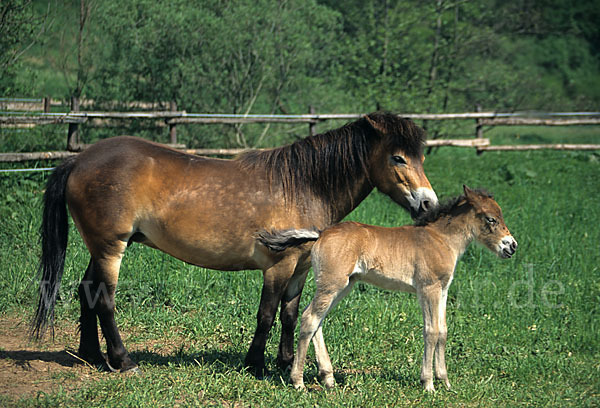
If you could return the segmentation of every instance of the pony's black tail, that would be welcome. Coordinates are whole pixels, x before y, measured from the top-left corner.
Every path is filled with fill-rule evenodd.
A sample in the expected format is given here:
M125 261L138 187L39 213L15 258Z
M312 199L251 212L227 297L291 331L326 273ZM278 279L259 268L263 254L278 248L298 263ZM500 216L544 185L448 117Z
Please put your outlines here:
M277 231L276 230L269 232L264 230L259 232L257 235L257 240L272 251L279 252L283 251L291 247L295 247L310 241L315 241L319 238L321 231L315 228L311 229L292 229Z
M63 272L68 238L68 219L65 195L67 180L75 164L75 157L66 160L54 170L48 179L44 196L44 203L42 223L40 229L42 252L37 274L40 278L38 307L30 328L30 336L40 340L44 335L49 322L53 325L54 309Z

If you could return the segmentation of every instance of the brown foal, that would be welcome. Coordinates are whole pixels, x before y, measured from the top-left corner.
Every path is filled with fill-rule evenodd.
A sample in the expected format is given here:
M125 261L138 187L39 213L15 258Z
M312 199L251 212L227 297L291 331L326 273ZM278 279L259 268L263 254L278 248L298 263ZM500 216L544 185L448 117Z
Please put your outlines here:
M284 251L289 247L307 241L318 239L312 249L312 265L315 277L316 291L314 298L302 315L300 332L296 355L292 366L291 379L295 388L303 388L303 371L309 340L313 341L320 377L327 388L334 387L333 369L324 342L321 326L326 315L350 290L357 280L364 281L382 288L416 293L422 310L424 325L423 333L425 346L421 374L421 381L426 391L434 391L432 367L435 354L435 376L450 388L445 361L445 351L447 331L446 320L446 304L448 289L453 278L456 263L471 242L477 240L502 258L510 258L516 251L517 243L505 225L500 207L489 194L482 190L472 190L465 186L463 195L432 211L417 221L415 225L390 228L347 222L333 226L320 233L315 230L289 230L278 232L261 232L260 240L275 252Z

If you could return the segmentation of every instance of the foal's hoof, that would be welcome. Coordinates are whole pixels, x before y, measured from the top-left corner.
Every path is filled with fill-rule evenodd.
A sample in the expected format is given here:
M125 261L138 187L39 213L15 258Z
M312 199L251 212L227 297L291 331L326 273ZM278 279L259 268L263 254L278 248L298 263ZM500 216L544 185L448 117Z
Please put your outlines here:
M335 386L335 381L333 377L333 376L329 377L328 377L322 380L323 384L324 385L326 389L333 389Z
M306 391L306 388L303 382L298 382L300 383L293 383L294 388L299 391Z

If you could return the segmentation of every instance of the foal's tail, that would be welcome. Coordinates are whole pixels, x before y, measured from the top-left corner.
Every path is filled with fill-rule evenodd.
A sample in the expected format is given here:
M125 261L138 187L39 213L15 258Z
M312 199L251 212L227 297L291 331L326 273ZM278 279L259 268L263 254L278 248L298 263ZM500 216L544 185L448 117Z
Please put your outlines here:
M37 274L41 277L39 288L39 298L37 310L30 327L30 335L35 338L40 339L44 336L48 323L52 324L54 317L54 309L63 272L68 238L68 219L65 195L67 180L75 164L75 157L66 160L53 171L47 182L44 197L44 203L42 223L40 229L42 252Z
M314 228L312 229L295 229L281 230L279 231L275 230L268 232L264 230L258 233L257 236L258 241L274 252L281 252L291 247L295 247L310 241L316 241L319 237L321 233L318 229Z

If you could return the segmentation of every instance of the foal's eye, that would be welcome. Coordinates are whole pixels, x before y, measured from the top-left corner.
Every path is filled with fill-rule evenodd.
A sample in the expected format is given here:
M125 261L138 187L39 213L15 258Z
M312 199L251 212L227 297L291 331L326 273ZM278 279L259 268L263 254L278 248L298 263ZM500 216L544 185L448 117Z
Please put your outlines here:
M495 218L486 216L486 221L490 224L492 225L496 223L497 222Z
M406 165L407 163L405 159L401 156L395 155L391 157L393 158L392 159L395 164L402 165Z

